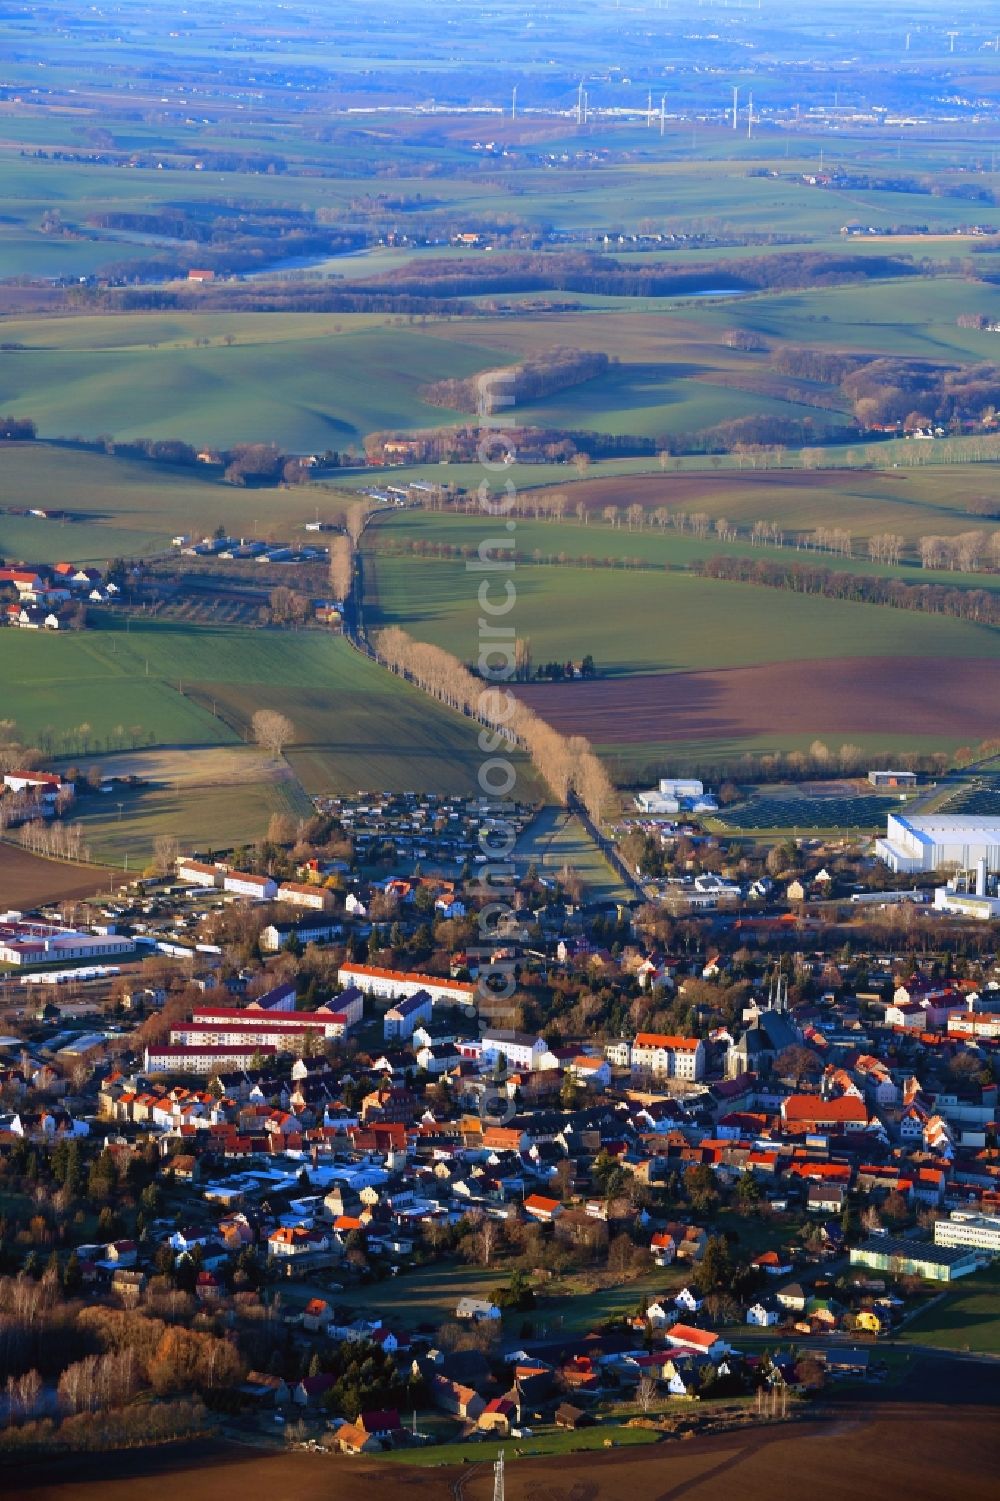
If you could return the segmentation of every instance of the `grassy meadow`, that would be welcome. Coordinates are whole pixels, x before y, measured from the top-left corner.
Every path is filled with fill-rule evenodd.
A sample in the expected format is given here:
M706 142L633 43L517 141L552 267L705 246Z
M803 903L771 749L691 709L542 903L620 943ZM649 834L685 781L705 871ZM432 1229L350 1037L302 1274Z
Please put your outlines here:
M358 446L366 433L443 426L467 416L428 404L421 388L447 376L462 377L561 345L606 351L616 361L603 376L517 409L519 422L655 439L757 414L814 421L818 441L848 416L830 389L773 375L770 352L785 342L952 361L987 361L996 355L997 335L957 328L956 317L971 306L986 311L996 297L955 278L937 277L819 288L800 293L765 292L734 298L599 299L570 295L578 310L503 319L489 315L456 318L370 314L175 313L12 318L4 322L0 374L4 408L35 420L43 436L177 437L218 447L268 437L291 451ZM733 325L761 336L761 352L730 350L723 336Z
M134 619L126 632L117 617L81 634L57 635L0 630L0 680L4 685L4 716L15 719L26 742L86 767L116 754L163 746L184 753L210 746L240 746L256 709L275 708L289 715L296 729L285 756L291 777L260 776L228 787L169 779L81 808L94 853L112 860L128 850L141 859L157 833L175 833L194 844L209 838L221 845L262 832L272 811L307 811L306 794L345 793L372 788L477 793L480 756L474 727L359 655L343 639L316 631L303 633L169 625ZM539 790L528 765L518 760L522 796L531 799Z
M162 344L156 336L165 321L155 318L148 329L130 319L66 320L65 343L35 345L33 327L10 326L9 335L27 346L0 352L0 373L8 409L35 420L43 437L109 434L121 440L139 437L179 438L223 448L239 442L274 441L289 451L347 447L372 430L437 426L459 417L422 401L421 386L447 376L467 376L498 362L491 349L449 345L414 328L387 326L384 321L336 332L335 323L296 318L275 337L285 319L249 313L234 319L207 347L169 336L175 325L168 323ZM63 334L62 320L45 328L46 336Z
M1000 1356L1000 1270L994 1266L964 1278L950 1288L925 1311L907 1324L903 1337L907 1343L970 1352L995 1358Z
M518 636L530 638L534 663L576 659L590 652L602 674L618 675L747 666L794 658L820 661L832 657L901 656L992 657L997 651L995 631L963 621L678 574L525 565L517 570L517 603L513 618ZM376 590L368 609L368 624L403 625L415 635L469 658L478 647L476 598L462 562L386 557L378 559Z
M588 493L585 486L565 490L567 514L559 520L516 519L516 547L527 562L562 565L560 560L574 560L589 569L611 565L682 569L713 556L746 556L778 562L804 562L865 575L897 577L906 581L983 589L1000 589L1000 576L995 572L964 573L921 568L917 556L918 538L925 533L947 535L985 526L988 533L995 525L962 513L960 498L951 493L952 506L922 505L904 489L905 502L897 505L891 492L878 496L878 481L868 484L871 500L845 480L843 489L821 498L804 486L797 495L773 484L765 489L766 483L708 482L699 486L695 499L671 504L680 487L659 479L649 486L621 482L618 504L623 513L635 495L644 505L646 526L632 529L623 514L613 526L596 506L584 523L575 515L575 501ZM412 551L432 554L438 543L453 547L477 547L483 531L482 517L455 512L411 511L381 514L374 519L365 538L368 549L383 558ZM734 540L720 538L713 528L705 537L658 527L652 519L653 497L672 510L686 511L693 503L713 520L725 518L742 530ZM866 539L879 532L879 517L899 518L899 534L907 539L899 565L869 560ZM835 525L852 531L856 555L848 560L812 549L808 540L814 528ZM786 546L755 546L750 539L754 505L771 504L767 517L786 529Z
M101 564L112 558L146 556L169 549L171 538L180 533L201 536L221 525L236 536L266 531L284 540L290 538L309 520L337 520L352 503L349 493L323 485L254 490L224 484L218 469L171 466L64 445L24 443L5 445L0 453L0 555L38 563L66 559L83 564ZM7 514L4 507L57 509L66 512L66 521Z
M177 838L181 851L231 848L264 836L272 814L289 814L298 819L312 811L308 800L296 783L261 780L227 787L166 784L145 788L116 790L113 796L86 798L77 815L83 827L83 841L95 861L137 869L149 864L158 835L168 834Z
M607 352L613 362L602 376L517 409L517 423L661 440L745 416L808 419L833 468L806 474L793 451L780 471L741 472L733 456L595 461L584 476L570 465L514 464L493 482L566 494L562 521L519 515L516 634L530 638L534 663L591 655L612 682L804 660L996 661L996 632L964 622L696 578L685 569L716 552L789 560L789 549L749 547L753 522L772 520L794 544L819 527L848 529L855 544L849 569L978 590L1000 588L1000 574L927 573L917 566L919 537L995 527L976 510L995 488L993 464L907 466L920 444L882 445L873 473L826 440L851 415L837 390L775 374L772 356L786 343L981 365L997 359L997 335L956 325L962 312L999 312L996 289L968 273L991 266L988 244L946 238L846 239L846 220L885 225L912 218L940 234L980 211L949 193L967 188L974 141L915 132L903 142L845 128L826 146L817 133L763 129L754 141L715 125L670 120L662 137L634 123L597 121L583 138L568 119L489 120L489 131L522 158L515 166L474 153L484 120L323 109L322 129L303 129L316 100L278 89L263 74L309 63L304 31L293 17L280 44L256 43L239 64L261 69L261 108L220 90L218 110L203 114L169 76L168 57L215 71L231 43L209 15L196 29L130 38L147 68L130 81L129 113L110 110L106 139L94 142L105 96L102 18L73 50L60 30L45 40L46 85L63 92L60 110L39 106L20 51L7 81L23 95L0 100L0 278L85 278L117 262L166 254L197 263L198 243L102 222L104 216L174 214L207 231L236 205L245 220L294 215L301 228L361 224L372 241L403 224L433 244L374 244L351 256L318 253L309 265L263 265L246 278L321 293L394 287L391 278L437 260L486 268L483 254L447 242L466 226L516 224L515 244L555 228L577 254L609 253L634 270L708 267L703 296L625 297L542 289L470 296L452 314L107 310L111 297L77 286L51 317L7 287L0 322L0 411L34 418L45 439L171 437L215 448L269 439L289 452L358 449L366 433L421 430L470 420L425 401L424 386L566 346ZM86 634L54 638L0 632L3 710L55 753L84 759L130 748L239 746L256 707L280 708L296 725L286 776L225 787L154 785L118 807L83 810L95 850L142 853L160 829L205 830L222 844L313 793L383 786L474 791L479 755L471 727L327 636L121 621L98 616ZM340 518L351 492L388 476L361 469L336 475L337 483L264 490L227 487L214 470L184 470L107 455L65 442L6 445L0 455L0 557L41 563L161 555L177 532L295 535L307 520ZM430 557L436 544L476 546L485 532L482 516L408 511L379 519L367 538L368 625L395 623L468 659L478 650L479 609L463 562ZM742 261L812 252L910 257L918 275L734 295ZM933 174L939 192L825 191L805 182L827 160L881 176ZM701 513L739 529L731 541L653 526L657 507ZM542 860L587 865L593 854L571 826L548 829ZM475 488L484 476L477 465L429 464L392 474ZM677 748L637 733L627 749L604 748L632 767ZM885 530L905 539L897 566L868 561L868 538ZM643 250L617 239L617 229L675 233L675 245ZM707 730L681 753L708 757L725 737ZM341 62L366 80L374 62L364 47ZM388 166L392 189L365 180L375 157ZM760 339L753 353L729 347L734 327ZM727 744L759 749L760 736L731 727ZM65 511L65 522L13 514L33 506ZM284 158L275 172L241 161L241 153ZM610 893L612 875L595 860L587 879ZM942 742L913 725L908 744L924 750ZM976 169L975 186L996 192L1000 174ZM649 523L630 530L623 513L637 502ZM844 560L804 550L801 559L838 569ZM622 508L621 526L603 519L607 504ZM538 788L522 765L525 794Z

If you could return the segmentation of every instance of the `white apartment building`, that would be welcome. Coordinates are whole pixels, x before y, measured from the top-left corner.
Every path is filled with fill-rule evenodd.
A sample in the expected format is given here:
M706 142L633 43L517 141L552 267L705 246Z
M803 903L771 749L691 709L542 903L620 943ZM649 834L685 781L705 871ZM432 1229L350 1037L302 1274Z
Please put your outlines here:
M331 897L330 892L320 886L285 881L279 886L277 892L277 900L305 909L325 912L330 904Z
M649 1073L655 1076L684 1079L693 1082L702 1079L705 1069L705 1049L702 1040L667 1034L640 1033L635 1038L631 1051L631 1068L633 1072Z
M207 888L220 888L225 871L222 867L181 857L177 863L176 871L178 879L184 883Z
M545 1068L549 1050L544 1039L535 1035L506 1030L485 1031L481 1040L481 1058L489 1063L503 1056L509 1069L535 1071Z
M229 871L224 874L223 883L223 890L231 894L258 900L270 901L274 899L277 893L277 884L271 877L233 871Z
M339 967L338 982L344 987L355 986L366 994L393 1000L409 997L419 991L427 992L433 1004L475 1004L476 987L473 983L463 982L412 972L406 972L359 964L349 964Z
M317 1043L334 1034L335 1027L331 1019L324 1019L319 1025L299 1023L297 1027L278 1027L263 1023L258 1025L220 1022L187 1022L170 1029L170 1045L189 1047L221 1046L256 1049L264 1046L276 1051L299 1053L312 1042Z
M410 1038L417 1026L431 1018L433 1005L431 997L425 990L418 990L395 1003L385 1014L383 1021L383 1037L386 1041Z
M219 1072L232 1072L251 1069L257 1056L261 1056L270 1063L276 1055L276 1049L272 1046L249 1047L231 1044L220 1046L158 1046L146 1049L144 1057L144 1072L148 1074L167 1074L182 1073L209 1075Z

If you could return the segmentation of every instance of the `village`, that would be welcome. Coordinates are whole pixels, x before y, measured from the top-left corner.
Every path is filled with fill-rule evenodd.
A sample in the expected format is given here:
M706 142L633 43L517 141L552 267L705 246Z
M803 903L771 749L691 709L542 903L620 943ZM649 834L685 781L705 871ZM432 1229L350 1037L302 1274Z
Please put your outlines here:
M917 882L918 819L890 821L881 859L853 863L816 839L735 873L717 869L694 808L712 800L701 784L664 782L639 805L640 817L674 821L687 881L728 881L738 898L684 904L588 902L566 877L514 861L506 913L484 928L492 893L482 866L502 825L523 837L532 811L413 793L323 799L289 844L262 842L231 853L161 851L161 867L108 896L0 919L0 1192L5 1206L3 1274L135 1319L186 1323L213 1358L197 1385L235 1431L356 1455L505 1436L526 1444L591 1426L615 1443L624 1423L667 1433L688 1423L791 1419L840 1384L890 1382L905 1363L907 1329L923 1327L952 1288L980 1284L1000 1250L1000 1159L996 1147L1000 966L967 927L930 908L900 925L890 890L879 920L848 894L860 875L875 892L891 884L890 860ZM57 775L8 773L4 801L28 798L53 816L69 800Z

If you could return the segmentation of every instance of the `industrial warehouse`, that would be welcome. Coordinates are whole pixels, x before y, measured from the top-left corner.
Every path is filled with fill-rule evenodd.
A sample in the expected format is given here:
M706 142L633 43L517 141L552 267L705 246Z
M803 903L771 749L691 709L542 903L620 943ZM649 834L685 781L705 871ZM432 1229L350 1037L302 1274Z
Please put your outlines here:
M1000 821L985 822L973 816L936 814L910 817L889 814L886 837L877 840L876 853L895 873L930 872L949 865L965 872L976 870L984 861L988 872L995 873L1000 869Z

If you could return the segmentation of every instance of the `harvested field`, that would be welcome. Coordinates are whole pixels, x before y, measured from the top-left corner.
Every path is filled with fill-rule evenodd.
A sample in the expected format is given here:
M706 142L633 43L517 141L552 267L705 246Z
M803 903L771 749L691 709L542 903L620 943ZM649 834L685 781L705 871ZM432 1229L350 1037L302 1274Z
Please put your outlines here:
M720 1501L735 1494L752 1501L805 1492L815 1501L844 1501L884 1494L905 1495L912 1501L942 1501L960 1494L966 1501L986 1501L995 1494L995 1412L985 1409L948 1410L907 1404L893 1410L882 1406L874 1418L859 1412L834 1423L754 1429L717 1438L539 1460L515 1458L509 1444L506 1484L511 1501L679 1501ZM341 1501L365 1501L387 1482L424 1501L490 1501L495 1443L481 1445L474 1463L463 1468L417 1468L303 1453L264 1455L248 1450L212 1451L208 1448L83 1457L38 1468L19 1467L16 1494L42 1501L157 1501L166 1489L194 1501L236 1501L248 1494L266 1494L274 1501L305 1501L309 1496L334 1495Z
M0 910L14 909L29 910L45 902L75 899L90 895L100 889L107 889L111 876L109 872L99 867L73 864L47 859L6 843L0 843Z
M518 689L519 695L564 734L584 734L600 746L669 742L742 741L755 737L893 735L905 740L908 726L919 725L921 735L980 740L996 733L996 706L1000 693L1000 661L987 659L871 657L800 661L567 684L558 688L530 685Z
M252 746L168 748L110 754L100 758L100 769L106 777L136 776L150 783L175 786L228 786L247 783L259 784L292 781L293 775L286 762L274 758Z
M839 469L736 470L722 467L715 473L679 472L641 475L610 474L542 488L542 493L567 495L569 514L582 502L593 519L600 521L605 505L623 508L636 503L649 512L663 506L672 512L706 512L713 520L721 514L744 529L764 516L775 521L790 535L827 525L843 525L858 539L889 528L903 535L911 545L923 533L956 530L976 524L969 513L990 489L980 466L968 465L935 472L898 470L853 472Z
M624 480L618 476L589 479L575 484L572 493L573 505L583 501L590 511L599 511L607 504L637 503L647 507L665 505L682 509L710 500L721 492L731 494L737 490L759 495L762 503L776 491L836 491L845 489L845 474L835 470L806 472L800 471L763 470L720 474L698 473L679 473L628 477ZM871 484L872 476L865 476L867 482ZM878 476L878 482L884 482L884 477Z

